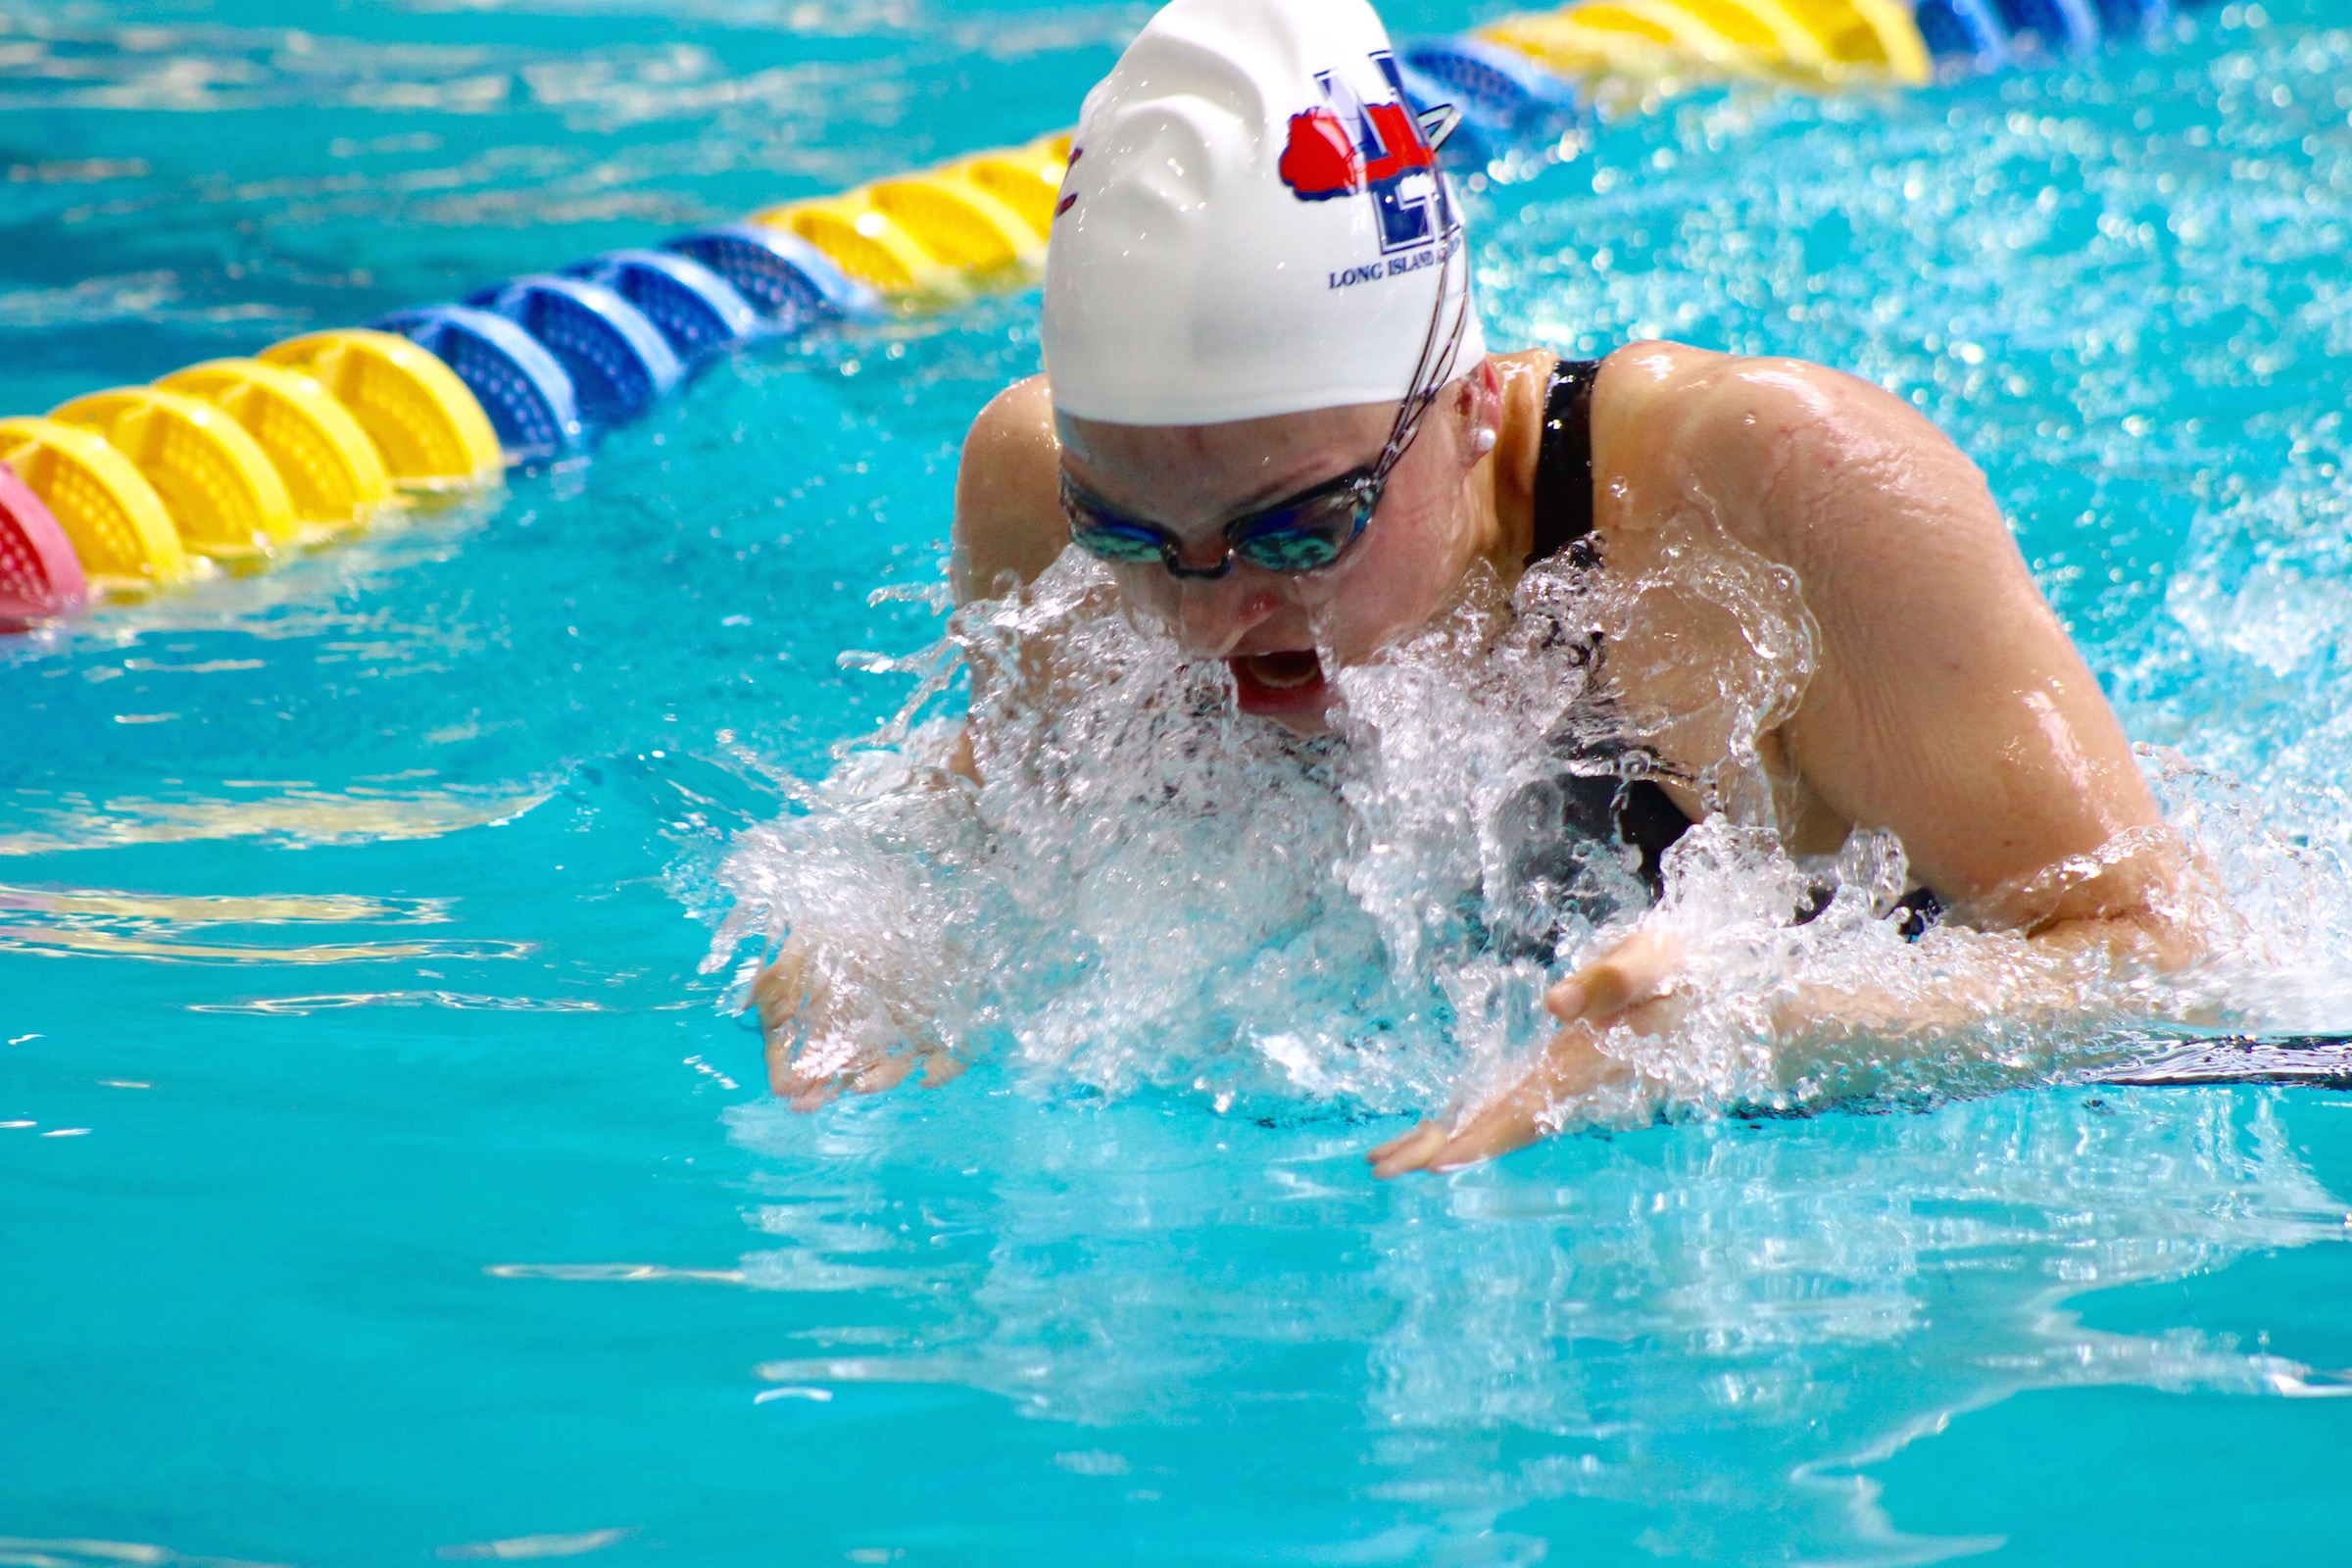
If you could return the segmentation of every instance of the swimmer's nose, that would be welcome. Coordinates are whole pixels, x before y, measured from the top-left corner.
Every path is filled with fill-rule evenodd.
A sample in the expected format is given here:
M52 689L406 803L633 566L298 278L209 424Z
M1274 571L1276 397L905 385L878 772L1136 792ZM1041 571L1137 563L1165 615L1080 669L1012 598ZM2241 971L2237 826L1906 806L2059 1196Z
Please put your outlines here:
M1186 579L1178 585L1177 625L1179 642L1188 657L1198 659L1223 659L1250 631L1273 614L1280 603L1276 595L1263 587L1249 588L1229 578L1213 580Z

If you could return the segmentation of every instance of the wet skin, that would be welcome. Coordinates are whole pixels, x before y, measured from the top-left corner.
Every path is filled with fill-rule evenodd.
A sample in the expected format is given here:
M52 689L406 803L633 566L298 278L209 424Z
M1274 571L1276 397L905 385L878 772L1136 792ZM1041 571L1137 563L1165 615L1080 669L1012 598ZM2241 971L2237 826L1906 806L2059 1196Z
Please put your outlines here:
M1800 361L1743 359L1653 341L1624 348L1605 361L1592 398L1596 540L1606 571L1670 583L1724 569L1790 573L1811 627L1811 670L1755 743L1765 795L1753 801L1794 854L1832 853L1854 826L1890 828L1903 841L1913 875L1975 927L2021 932L2053 953L2107 950L2120 960L2180 962L2186 940L2159 910L2180 874L2154 801L2093 678L2034 584L1977 468L1912 408L1869 383ZM1498 357L1447 387L1399 465L1364 538L1331 569L1289 576L1239 564L1220 580L1177 579L1156 564L1114 569L1127 609L1167 627L1188 657L1228 662L1242 707L1304 734L1324 729L1334 701L1316 648L1346 666L1368 661L1456 604L1480 563L1508 582L1531 548L1542 395L1555 358L1541 351ZM1125 426L1054 416L1043 377L1003 392L974 422L958 480L953 573L958 601L992 596L1041 573L1067 544L1055 471L1063 464L1098 496L1184 539L1188 564L1215 562L1225 521L1368 461L1386 439L1394 405L1344 408L1205 426ZM1519 1084L1372 1152L1379 1173L1458 1165L1529 1143L1558 1123L1561 1108L1619 1070L1597 1045L1608 1026L1670 1030L1679 949L1646 929L1553 987L1547 1002L1562 1026ZM1758 660L1739 622L1698 597L1660 587L1609 647L1608 681L1619 704L1654 717L1647 739L1676 777L1723 776L1736 739L1722 684L1747 679ZM774 1055L807 1001L772 973L760 982L778 1092L809 1093ZM2153 847L2117 858L2110 846L2141 828ZM1667 786L1694 819L1707 803L1686 786Z

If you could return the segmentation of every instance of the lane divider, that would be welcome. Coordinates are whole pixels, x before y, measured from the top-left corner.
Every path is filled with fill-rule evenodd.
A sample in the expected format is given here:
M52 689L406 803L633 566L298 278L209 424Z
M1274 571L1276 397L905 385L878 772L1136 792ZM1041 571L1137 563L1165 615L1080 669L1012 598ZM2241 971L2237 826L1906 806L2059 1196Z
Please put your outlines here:
M43 501L12 468L0 464L0 629L20 627L39 619L77 612L87 599L88 584L78 556L61 524Z
M101 591L173 585L189 575L188 560L164 503L129 460L89 429L41 418L0 419L0 459L46 509L81 563L88 588Z
M680 254L647 250L625 250L608 253L565 270L567 274L608 288L636 309L661 334L679 361L688 363L707 352L768 334L767 322L737 287L703 264Z
M350 413L374 446L389 478L397 487L425 489L487 483L502 474L506 462L486 413L446 364L403 337L368 329L342 329L306 334L267 348L256 357L262 362L310 376Z
M42 418L0 419L0 630L73 613L96 596L149 593L223 565L244 570L357 528L417 492L495 484L508 466L570 455L666 396L717 353L821 322L952 308L986 292L1026 286L1039 276L1072 145L1065 132L752 214L747 220L510 279L460 301L397 311L363 328L308 333L242 359L209 361L156 381L74 399ZM1524 177L1572 153L1597 106L1712 81L1749 79L1826 91L1858 84L1911 85L2148 32L2172 15L2165 0L1579 0L1562 8L1399 48L1398 69L1417 111L1451 103L1462 115L1445 156L1473 188Z
M51 420L91 430L129 462L161 501L186 550L220 562L249 560L290 540L296 531L292 506L285 484L257 442L221 410L197 398L147 387L114 389L71 401L51 412Z
M241 426L283 482L296 525L302 529L344 530L364 522L370 510L392 498L392 483L379 453L352 413L308 374L249 359L225 359L207 362L157 380L158 390L199 399L216 407Z

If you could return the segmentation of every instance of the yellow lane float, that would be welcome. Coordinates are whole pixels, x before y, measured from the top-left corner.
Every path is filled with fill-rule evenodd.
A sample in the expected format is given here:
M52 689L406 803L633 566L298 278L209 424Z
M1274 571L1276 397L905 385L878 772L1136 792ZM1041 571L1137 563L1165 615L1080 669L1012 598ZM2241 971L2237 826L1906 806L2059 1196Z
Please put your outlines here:
M793 232L900 308L936 308L968 300L976 291L1020 286L1039 274L1071 142L1062 132L1020 147L970 155L919 173L870 183L835 196L792 202L753 214L753 223Z
M1042 244L1049 233L1068 161L1072 136L1062 133L1040 139L1024 147L976 155L946 166L1017 212Z
M293 537L297 528L286 485L258 444L226 412L192 396L130 386L89 395L59 406L49 416L58 423L89 427L131 462L163 501L183 545L188 551L223 560L241 560L266 555Z
M826 255L850 276L868 284L898 306L943 308L969 300L972 291L955 269L941 263L892 215L873 206L864 189L835 197L807 200L753 214L753 223L793 232Z
M190 565L163 501L128 459L90 429L43 418L20 417L0 420L0 459L38 496L62 527L94 589L145 588L174 585L189 576Z
M1896 0L1584 0L1556 11L1514 17L1481 29L1476 36L1514 51L1556 74L1588 79L1615 77L1646 82L1684 78L1751 78L1826 87L1876 78L1908 84L1925 83L1933 76L1929 50L1909 12Z
M471 392L444 363L407 338L363 328L310 333L265 349L258 357L263 363L305 372L341 403L373 443L389 479L399 484L431 487L484 483L502 475L505 462L489 417Z
M294 369L246 359L224 359L202 364L158 380L157 388L201 399L220 409L244 428L275 467L289 495L298 523L310 529L339 530L357 524L394 493L376 447L350 412L311 376Z

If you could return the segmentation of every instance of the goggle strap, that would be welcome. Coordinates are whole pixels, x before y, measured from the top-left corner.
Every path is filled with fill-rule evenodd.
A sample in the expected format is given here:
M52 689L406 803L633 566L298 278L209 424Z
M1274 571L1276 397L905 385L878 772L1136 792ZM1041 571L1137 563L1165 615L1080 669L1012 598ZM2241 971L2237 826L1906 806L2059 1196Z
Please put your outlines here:
M1429 385L1431 373L1451 364L1466 330L1469 312L1469 278L1465 275L1452 325L1440 346L1440 327L1445 316L1448 280L1455 251L1462 250L1466 273L1467 256L1463 229L1441 178L1440 199L1446 213L1433 312L1408 391L1399 408L1398 418L1372 473L1376 480L1383 480L1416 434L1419 421L1444 388L1444 380Z

